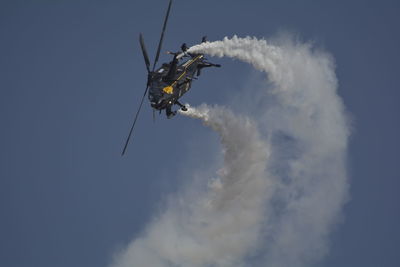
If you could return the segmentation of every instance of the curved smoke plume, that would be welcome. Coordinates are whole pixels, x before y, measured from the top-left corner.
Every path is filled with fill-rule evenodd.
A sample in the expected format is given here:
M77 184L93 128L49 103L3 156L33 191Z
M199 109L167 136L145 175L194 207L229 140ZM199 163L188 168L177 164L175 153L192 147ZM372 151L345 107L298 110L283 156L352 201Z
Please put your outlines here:
M235 115L226 108L203 106L191 108L183 114L202 120L205 125L219 133L223 151L224 161L217 178L210 179L208 190L194 194L188 193L176 198L159 217L150 224L142 237L135 240L117 257L113 266L260 266L283 267L308 265L323 257L327 251L328 234L337 221L347 196L346 157L347 141L349 133L343 105L336 92L337 84L332 59L328 54L315 50L309 45L287 41L277 46L258 39L234 37L220 41L203 43L188 49L192 53L201 52L213 56L237 58L268 74L268 87L258 101L258 116L254 118Z

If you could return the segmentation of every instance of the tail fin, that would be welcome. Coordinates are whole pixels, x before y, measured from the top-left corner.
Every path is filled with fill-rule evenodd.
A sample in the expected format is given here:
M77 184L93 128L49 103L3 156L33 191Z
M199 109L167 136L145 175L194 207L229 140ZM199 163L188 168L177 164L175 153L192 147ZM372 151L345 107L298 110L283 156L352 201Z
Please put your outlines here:
M183 43L181 47L181 50L184 52L186 52L188 49L187 45L185 44L187 43Z

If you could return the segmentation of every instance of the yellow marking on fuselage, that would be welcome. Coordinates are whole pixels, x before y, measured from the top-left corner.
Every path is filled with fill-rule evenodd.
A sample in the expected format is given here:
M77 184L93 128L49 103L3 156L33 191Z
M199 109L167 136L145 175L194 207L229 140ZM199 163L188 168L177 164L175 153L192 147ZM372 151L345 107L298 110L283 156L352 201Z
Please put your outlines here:
M187 70L188 67L198 59L204 55L200 55L196 56L186 67L185 65L185 68L183 72L177 79L177 80L172 83L171 86L174 87L181 78L186 74Z
M163 91L168 94L172 94L173 92L173 87L171 86L167 86L163 88Z

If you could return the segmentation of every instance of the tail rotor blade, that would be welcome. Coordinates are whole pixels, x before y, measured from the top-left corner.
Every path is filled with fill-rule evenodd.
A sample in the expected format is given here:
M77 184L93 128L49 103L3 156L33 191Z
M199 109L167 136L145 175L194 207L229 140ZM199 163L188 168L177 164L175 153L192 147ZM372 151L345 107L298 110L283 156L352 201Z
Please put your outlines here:
M147 52L144 42L144 39L142 34L140 32L140 36L139 39L141 47L145 62L147 71L148 71L149 74L150 72L150 62Z
M134 118L134 121L129 133L124 147L122 153L122 157L125 154L128 144L132 135L133 130L137 121L144 99L148 90L148 86L147 86L144 93L142 98L138 109Z
M166 15L165 17L163 26L157 51L153 67L153 72L155 69L156 64L158 61L161 49L164 36L164 35L166 28L169 15L172 3L172 0L170 0L169 3Z

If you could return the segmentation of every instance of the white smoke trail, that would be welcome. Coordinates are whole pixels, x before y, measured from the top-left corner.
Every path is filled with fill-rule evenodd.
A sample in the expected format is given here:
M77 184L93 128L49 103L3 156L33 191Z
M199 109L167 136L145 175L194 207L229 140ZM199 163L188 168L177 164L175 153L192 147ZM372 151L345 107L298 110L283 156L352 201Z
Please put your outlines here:
M236 116L227 109L203 105L196 109L190 108L183 114L202 120L206 126L210 127L219 133L224 151L224 163L223 168L219 170L217 178L210 180L209 190L198 195L188 194L171 204L163 215L150 226L144 238L136 240L119 258L115 266L243 266L242 261L249 251L257 248L260 232L264 218L263 211L268 184L265 171L268 154L267 146L260 138L256 125L247 118Z
M278 47L254 38L234 38L210 43L204 43L191 48L189 52L201 52L216 56L226 56L235 58L249 63L259 70L266 72L273 85L269 106L259 107L259 123L267 125L267 138L271 141L272 153L269 167L278 177L281 185L274 196L276 209L274 219L270 224L267 236L272 241L268 244L265 262L272 266L302 266L323 257L327 250L327 236L333 224L337 221L340 210L347 197L347 181L345 164L347 144L349 132L342 102L336 93L337 85L332 58L328 54L315 50L309 45L286 41Z
M185 194L169 206L164 213L149 226L143 237L134 241L117 259L114 267L133 266L269 266L273 267L308 266L324 256L327 252L328 234L338 219L343 205L347 197L348 185L346 173L346 151L349 132L343 105L336 92L337 85L332 58L328 54L315 50L309 45L286 41L278 46L253 38L234 38L190 47L189 52L200 52L215 56L227 56L247 62L268 75L270 88L262 94L257 96L257 103L269 103L257 105L258 115L252 119L235 116L227 109L203 106L197 109L191 109L185 114L199 119L219 133L224 150L224 164L217 179L212 180L208 191L195 194ZM242 103L242 108L251 108Z

